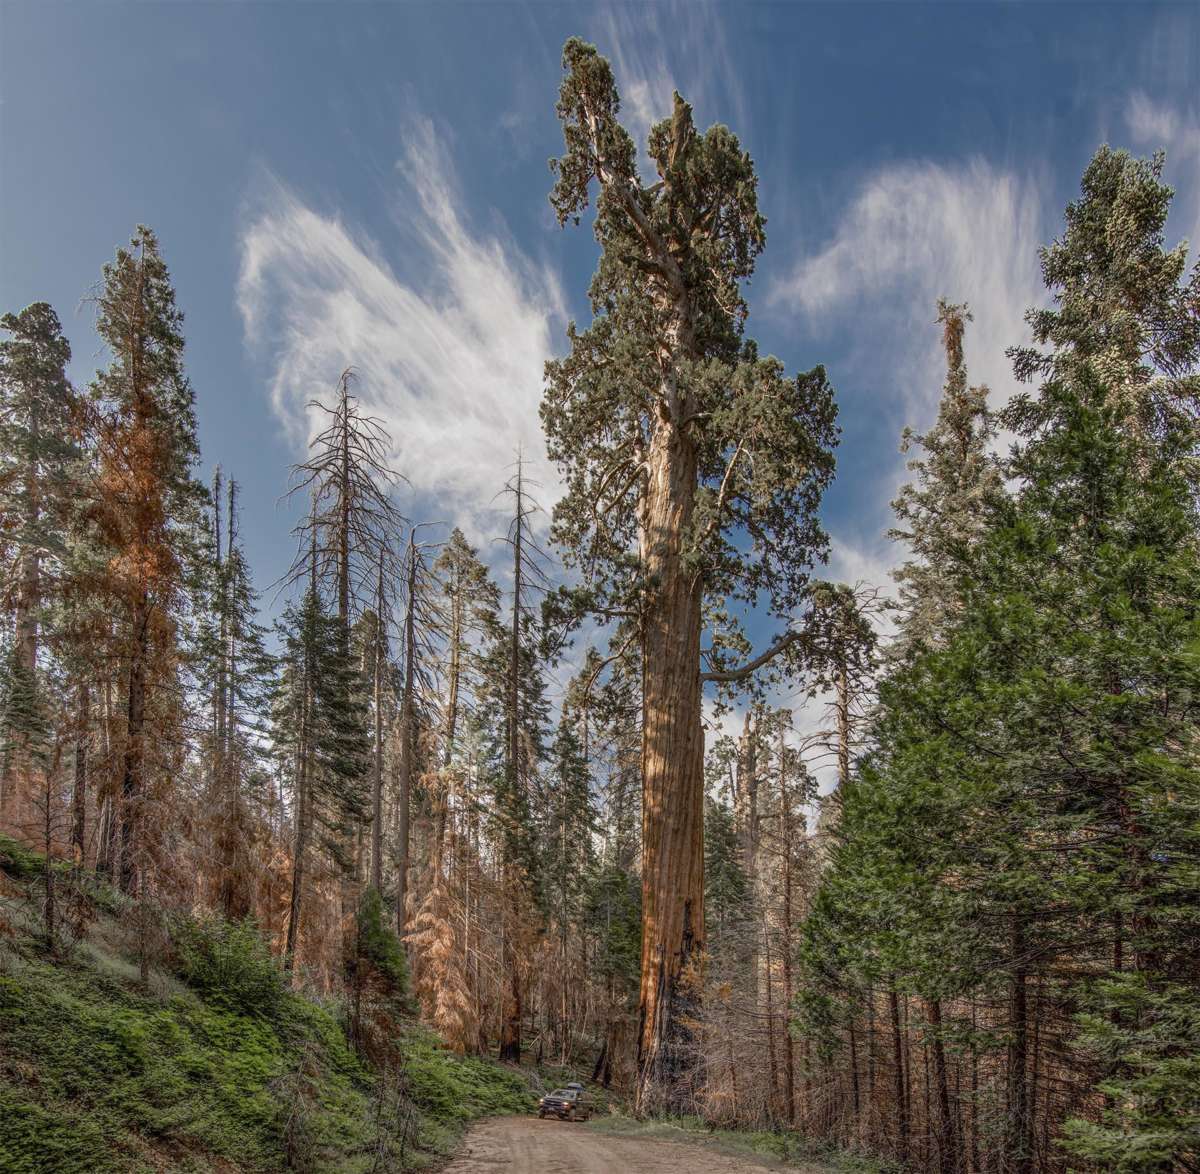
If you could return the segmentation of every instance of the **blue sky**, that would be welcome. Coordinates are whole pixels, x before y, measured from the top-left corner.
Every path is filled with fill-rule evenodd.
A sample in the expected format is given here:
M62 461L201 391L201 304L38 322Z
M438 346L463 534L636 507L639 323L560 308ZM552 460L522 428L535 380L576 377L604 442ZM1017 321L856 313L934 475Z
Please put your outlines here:
M656 4L55 2L3 0L0 15L0 304L6 311L43 298L60 310L82 382L101 362L86 296L113 250L141 220L157 229L183 307L205 464L219 462L242 483L243 533L262 585L282 572L291 556L290 514L276 503L308 432L307 400L328 393L346 364L360 369L362 396L393 432L396 465L414 485L403 504L412 518L459 522L481 543L503 528L489 505L521 443L553 500L555 477L544 461L536 413L544 358L561 350L568 317L586 318L585 290L596 256L589 228L559 231L549 212L547 159L561 149L554 112L561 44L572 33L593 40L613 61L631 131L668 111L673 86L695 104L698 123L728 122L756 160L769 240L750 291L750 331L794 371L824 361L838 393L844 436L824 518L834 540L832 576L881 581L899 554L885 541L889 500L904 471L896 440L903 425L928 423L940 389L936 297L970 301L976 318L967 343L972 375L1001 399L1012 389L1003 348L1023 339L1022 312L1040 297L1036 247L1054 235L1089 157L1100 142L1168 153L1167 175L1179 190L1170 235L1200 237L1200 8L1191 4Z

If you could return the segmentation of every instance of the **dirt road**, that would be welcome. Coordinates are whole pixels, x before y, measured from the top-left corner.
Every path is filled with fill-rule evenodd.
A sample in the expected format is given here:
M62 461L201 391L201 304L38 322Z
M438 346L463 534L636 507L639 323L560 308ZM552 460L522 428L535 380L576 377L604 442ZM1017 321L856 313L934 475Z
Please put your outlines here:
M704 1145L610 1135L576 1124L529 1117L495 1118L476 1127L467 1136L464 1153L446 1168L444 1174L751 1174L778 1169L750 1158L727 1155ZM817 1174L817 1167L806 1167L810 1174Z

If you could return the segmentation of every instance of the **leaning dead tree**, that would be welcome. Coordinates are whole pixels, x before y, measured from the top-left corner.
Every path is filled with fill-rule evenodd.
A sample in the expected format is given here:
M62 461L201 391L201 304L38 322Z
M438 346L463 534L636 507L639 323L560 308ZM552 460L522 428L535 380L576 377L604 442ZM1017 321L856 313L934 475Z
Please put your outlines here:
M676 94L672 115L652 128L647 145L658 175L649 186L638 176L636 145L618 120L620 103L608 62L591 46L572 38L564 48L564 76L557 109L566 141L550 200L561 224L578 220L598 187L595 232L603 253L590 290L594 319L588 330L570 329L570 355L548 364L542 415L551 457L562 467L568 491L554 513L554 535L586 579L585 604L602 618L636 622L643 656L643 919L639 1055L639 1105L684 1110L692 1104L694 1043L691 1028L703 940L703 783L702 688L706 679L735 687L797 647L786 620L801 603L809 567L827 544L815 515L821 494L832 474L835 408L823 367L791 379L775 358L763 358L743 332L747 309L741 290L765 241L753 162L727 127L696 132L690 106ZM785 628L767 650L739 665L730 659L751 649L729 614L732 605L764 599ZM706 613L714 618L708 650L702 648Z

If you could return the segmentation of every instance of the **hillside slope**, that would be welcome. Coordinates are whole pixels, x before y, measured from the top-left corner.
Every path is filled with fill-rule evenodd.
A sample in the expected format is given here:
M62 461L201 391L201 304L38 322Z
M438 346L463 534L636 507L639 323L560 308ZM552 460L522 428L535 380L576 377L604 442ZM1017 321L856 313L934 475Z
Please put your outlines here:
M122 920L102 915L79 944L61 958L48 955L38 940L35 895L40 861L9 843L0 845L0 1171L17 1172L192 1171L381 1171L419 1168L451 1152L467 1123L480 1116L528 1111L533 1101L523 1076L483 1060L454 1056L430 1033L409 1023L400 1028L396 1065L383 1072L364 1062L347 1043L337 1008L287 990L264 949L239 928L225 930L205 971L167 964L152 967L144 986Z

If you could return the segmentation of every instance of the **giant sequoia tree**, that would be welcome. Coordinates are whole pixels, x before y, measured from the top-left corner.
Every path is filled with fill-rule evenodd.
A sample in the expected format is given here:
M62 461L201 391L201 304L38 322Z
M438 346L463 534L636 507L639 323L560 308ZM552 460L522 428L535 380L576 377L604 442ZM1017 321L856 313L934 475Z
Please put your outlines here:
M639 1103L679 1108L687 1103L688 1014L703 937L703 750L701 704L703 679L739 681L794 643L789 633L740 668L728 664L729 651L746 646L732 622L713 632L708 653L701 648L706 603L715 615L765 597L773 614L785 621L804 593L807 568L826 544L814 512L833 467L835 404L823 368L789 379L778 359L761 357L742 331L747 311L741 288L765 242L753 164L732 133L720 124L698 134L690 107L676 94L672 116L651 129L648 145L658 176L649 186L638 176L635 144L618 120L620 103L609 64L593 47L573 38L565 45L558 111L567 150L552 166L557 179L550 198L560 223L578 220L596 183L600 262L590 290L594 321L586 331L570 327L570 355L549 364L542 416L551 455L563 469L568 489L554 515L554 535L586 577L590 607L606 618L634 618L643 651L643 921Z

